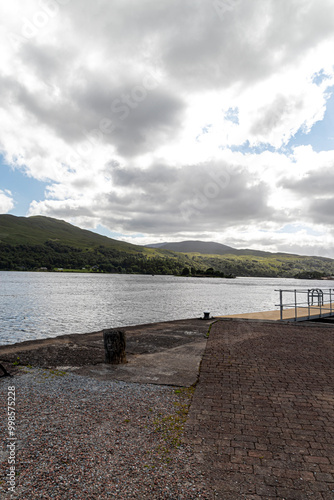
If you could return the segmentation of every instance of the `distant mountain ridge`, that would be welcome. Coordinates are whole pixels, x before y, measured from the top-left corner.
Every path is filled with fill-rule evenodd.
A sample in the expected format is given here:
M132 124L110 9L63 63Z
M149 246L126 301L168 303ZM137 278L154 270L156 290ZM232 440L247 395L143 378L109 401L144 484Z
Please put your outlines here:
M246 249L238 249L216 242L208 242L196 240L186 240L188 241L176 242L167 242L145 245L150 248L156 248L178 252L183 253L199 253L205 255L250 255L262 257L271 256L297 256L297 254L267 252L258 250Z
M132 253L137 252L153 253L155 250L166 255L166 252L175 252L183 254L191 253L195 253L203 255L218 255L223 256L227 255L244 256L269 257L303 257L297 254L285 253L280 252L276 253L250 249L236 249L232 247L221 243L196 240L188 240L180 242L168 242L149 244L144 246L136 245L123 241L104 236L88 230L82 229L67 222L66 221L44 216L40 216L20 217L9 214L0 214L0 243L15 245L22 244L43 245L48 241L53 241L80 248L93 248L102 246Z
M244 249L239 250L217 242L189 241L169 243L160 243L144 246L134 245L123 241L117 240L77 227L62 220L42 216L22 217L6 214L0 216L0 270L74 270L82 272L128 273L135 274L170 274L178 276L201 276L206 275L224 277L235 276L292 277L314 278L334 276L334 260L323 257L311 257L292 254L275 253Z
M184 253L198 253L207 254L224 255L228 253L234 253L235 249L226 245L218 243L212 242L207 242L196 240L188 240L190 241L176 242L168 242L153 244L146 245L147 247L165 249L179 252Z

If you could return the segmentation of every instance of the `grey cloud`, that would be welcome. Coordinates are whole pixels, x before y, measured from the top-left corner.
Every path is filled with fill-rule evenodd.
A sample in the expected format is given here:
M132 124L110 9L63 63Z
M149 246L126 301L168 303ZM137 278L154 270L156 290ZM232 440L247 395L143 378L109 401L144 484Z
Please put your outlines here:
M128 115L123 121L113 113L111 116L112 121L116 128L112 133L110 140L117 148L119 153L126 157L153 151L159 145L167 141L172 141L174 136L178 133L183 114L184 106L180 98L176 95L175 96L163 91L157 90L149 92L144 101L136 103L137 107L133 109L128 108Z
M292 179L283 179L279 184L282 188L288 189L305 196L314 196L318 195L322 196L327 195L331 195L334 191L334 174L333 167L326 168L320 168L316 171L308 172L303 178L298 180Z
M95 187L95 184L94 179L85 177L86 178L75 178L70 182L71 186L77 189L84 191Z
M48 96L47 92L43 95L29 91L24 85L10 77L2 77L0 80L0 88L2 88L7 98L3 105L5 106L10 105L17 104L27 112L31 116L33 124L37 120L38 122L48 126L57 132L60 137L69 142L82 137L82 131L80 125L80 115L78 111L70 100L64 100L61 102L55 103L52 97Z
M315 0L307 2L303 0L295 0L292 2L271 2L272 10L272 18L276 14L278 22L273 22L268 33L268 42L271 47L274 45L282 50L286 61L293 63L298 55L313 48L333 31L334 12L331 0L325 0L321 2Z
M292 179L284 179L280 181L280 186L302 196L304 200L301 213L304 218L314 223L320 224L331 225L334 223L334 199L333 195L334 189L334 173L332 167L326 167L307 173L303 178L298 180Z
M185 232L222 230L232 225L244 225L248 223L258 223L261 227L261 221L279 219L279 214L275 214L272 208L267 206L267 187L264 183L250 184L251 176L247 171L238 169L232 174L225 164L217 164L189 165L180 169L165 165L156 165L144 171L131 168L116 168L113 172L113 182L115 187L127 187L126 195L117 195L113 192L106 196L103 203L103 212L112 214L112 216L103 216L103 224L110 227L114 224L126 231L156 233L181 231Z
M129 157L151 151L157 143L164 143L179 134L185 107L185 97L188 91L203 91L214 88L219 90L235 83L248 86L251 81L262 79L277 69L273 53L281 52L279 67L290 64L328 35L333 26L334 13L329 0L304 2L300 0L292 0L288 3L271 0L239 1L221 19L215 10L214 1L196 0L157 2L152 0L113 2L103 0L93 3L87 0L73 1L61 8L58 15L67 28L62 33L62 43L55 46L36 39L22 45L18 56L23 62L27 72L32 71L45 81L46 91L34 94L26 88L24 82L12 86L12 97L37 120L53 129L58 136L73 145L85 140L85 133L99 128L100 121L105 117L113 121L113 134L103 134L101 140L113 144L121 155ZM119 103L117 112L111 110L112 103L124 94L130 93L155 66L161 71L162 79L156 89L148 91L147 97L125 116L120 110L123 103ZM287 98L278 97L271 110L263 110L263 116L254 126L252 132L259 133L275 127L286 112L302 103L288 103ZM90 67L88 55L95 52L101 57L101 63L95 67ZM47 86L59 88L57 99L48 93Z
M22 107L32 118L54 130L57 135L74 146L83 141L91 141L96 147L96 139L94 135L98 131L100 140L114 145L120 154L126 157L145 152L152 151L160 141L171 140L174 134L178 131L184 108L184 104L179 96L161 88L144 88L141 81L145 78L133 78L132 82L127 79L122 86L118 81L99 78L90 78L86 71L81 74L82 80L69 82L66 91L61 93L59 98L55 98L47 85L44 94L34 93L27 89L24 84L7 77L0 80L0 87L8 96L8 101L14 101ZM108 129L101 128L101 122L106 120L111 123ZM153 79L150 84L158 85ZM145 74L148 78L152 78L149 74Z
M252 81L261 79L276 69L277 62L272 53L280 53L280 68L285 64L294 64L297 58L311 50L333 30L334 14L330 0L321 4L315 1L307 3L297 0L284 3L273 0L255 0L251 2L241 1L221 19L214 10L214 2L188 0L184 2L168 2L168 9L160 9L155 6L158 2L151 2L149 18L138 23L136 17L139 13L135 9L131 17L131 21L137 25L136 33L139 41L147 33L159 31L157 41L165 68L172 79L177 79L180 84L198 88L224 87L237 81L247 85ZM138 33L138 26L142 27L142 31Z
M323 224L333 226L334 222L334 198L333 196L329 198L320 198L312 200L308 209L307 214L312 221L319 224Z
M151 152L168 137L169 141L178 132L184 109L184 104L179 96L175 95L164 89L145 89L141 83L141 79L137 78L131 82L126 82L123 87L118 86L114 88L106 82L104 92L99 85L86 90L78 99L74 94L73 99L77 99L77 105L82 109L83 115L81 126L86 132L88 139L99 129L101 122L106 120L109 124L100 134L102 140L115 146L119 154L125 157L130 157L137 154Z
M301 108L303 104L301 98L295 101L289 96L278 95L273 103L270 106L261 108L259 111L260 117L253 125L250 131L252 135L263 134L267 134L283 123L286 115L294 114L294 112Z
M114 168L112 174L114 185L123 187L127 186L131 186L136 188L162 184L170 184L171 179L173 179L174 170L173 170L165 165L155 165L154 167L147 170L141 170L133 167L121 168Z
M71 61L76 57L71 48L62 46L56 46L49 44L41 45L31 42L22 45L21 51L18 55L22 64L26 67L28 71L33 70L35 74L37 74L42 81L56 83L60 85L66 81L71 70Z
M73 2L66 7L71 14L72 31L76 32L85 48L88 38L90 47L102 43L107 64L109 50L122 66L123 53L131 65L131 60L153 62L155 57L169 81L172 81L185 91L189 89L198 89L224 88L232 83L238 82L245 85L263 78L285 65L292 64L315 46L333 31L334 12L330 0L317 1L291 0L287 2L278 2L274 0L240 0L222 18L216 13L214 1L194 0L159 2L152 0L143 0L137 3L126 1L116 3L106 1L93 4L86 0L79 3ZM279 54L278 60L273 54Z

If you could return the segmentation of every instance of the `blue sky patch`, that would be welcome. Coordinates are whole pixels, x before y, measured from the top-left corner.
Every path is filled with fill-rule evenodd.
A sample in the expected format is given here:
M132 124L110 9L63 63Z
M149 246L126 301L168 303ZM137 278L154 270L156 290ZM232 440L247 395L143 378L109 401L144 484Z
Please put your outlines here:
M323 69L317 73L316 72L313 76L312 82L317 85L321 85L321 83L327 79L331 78L325 73Z
M316 231L309 227L304 225L300 225L288 224L283 227L279 230L275 232L280 233L282 233L293 234L299 231L305 230L308 235L316 236L320 236L324 234L323 233Z
M287 146L288 148L306 145L311 145L314 151L319 152L333 150L334 148L334 92L333 94L334 87L331 87L327 90L330 95L327 101L326 110L323 120L316 122L308 134L300 130L292 137Z
M238 107L232 108L230 107L226 113L225 112L224 119L226 120L236 124L239 125L239 109Z
M39 201L45 199L45 190L48 183L40 181L28 176L18 169L15 169L8 165L3 156L0 156L1 183L0 188L3 190L10 190L15 204L10 213L17 216L26 216L30 205L33 199Z

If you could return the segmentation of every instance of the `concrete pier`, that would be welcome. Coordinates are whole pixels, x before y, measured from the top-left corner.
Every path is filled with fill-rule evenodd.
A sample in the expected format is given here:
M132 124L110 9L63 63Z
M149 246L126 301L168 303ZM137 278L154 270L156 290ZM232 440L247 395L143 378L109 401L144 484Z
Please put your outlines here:
M301 321L314 320L316 319L330 317L334 315L334 308L332 312L329 304L325 304L321 306L300 307L294 308L284 309L283 314L283 320L288 321ZM257 312L238 314L220 316L217 318L232 318L260 320L271 321L280 321L280 310L276 308L276 310Z

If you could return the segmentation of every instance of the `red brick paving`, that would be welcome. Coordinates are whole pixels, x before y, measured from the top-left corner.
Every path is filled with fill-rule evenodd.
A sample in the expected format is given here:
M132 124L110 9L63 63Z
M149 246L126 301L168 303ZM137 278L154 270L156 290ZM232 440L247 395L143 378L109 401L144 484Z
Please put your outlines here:
M220 320L212 327L201 366L199 380L191 407L184 438L193 444L198 462L205 473L206 479L212 487L213 497L223 500L268 500L272 499L299 500L334 500L334 327L309 325L235 320Z

